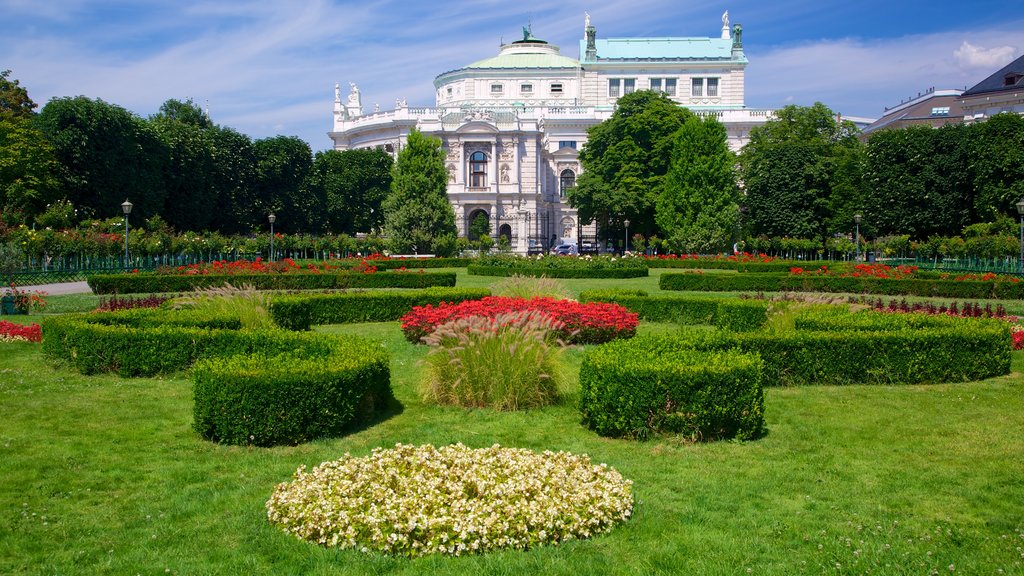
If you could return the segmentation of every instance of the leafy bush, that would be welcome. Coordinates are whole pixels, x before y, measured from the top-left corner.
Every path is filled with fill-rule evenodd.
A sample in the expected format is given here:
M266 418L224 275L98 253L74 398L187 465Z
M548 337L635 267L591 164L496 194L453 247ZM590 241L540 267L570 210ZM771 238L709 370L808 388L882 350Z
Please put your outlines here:
M351 337L334 341L329 355L307 357L293 353L279 356L249 355L199 360L191 370L194 386L194 428L203 437L213 441L229 444L266 446L282 444L297 444L322 437L337 436L352 426L367 421L390 401L388 355L379 345L367 340Z
M684 273L680 274L662 274L658 285L664 290L699 291L766 291L770 292L789 291L839 292L947 297L956 298L985 298L1024 299L1024 283L1003 281L953 280L918 278L886 279L871 277L811 276L771 273L709 274Z
M489 407L501 410L514 410L538 407L556 402L560 385L564 379L560 345L552 335L563 328L563 324L537 309L499 314L493 317L474 316L461 318L439 326L423 340L432 347L426 358L426 368L421 394L426 402L468 407Z
M594 465L586 455L576 456L565 452L537 454L527 450L499 447L471 449L459 444L439 448L398 444L392 450L374 449L370 456L358 459L347 454L339 460L323 463L307 472L304 466L297 470L291 482L279 484L266 504L269 521L288 533L324 546L377 551L410 557L437 554L457 556L508 548L520 550L595 536L630 518L633 504L632 483L606 464Z
M629 338L634 337L638 320L637 315L616 304L598 303L581 304L573 301L544 298L529 299L497 297L487 297L479 300L473 300L454 304L442 303L436 306L417 306L401 318L403 332L409 342L418 343L438 326L456 319L473 316L491 317L508 312L527 310L539 310L561 322L563 326L558 336L564 341L577 344L606 342L618 338Z
M470 275L489 276L545 276L551 278L632 278L649 276L648 268L598 268L594 269L578 268L530 267L526 266L513 268L505 267L497 267L478 265L471 265L466 268Z
M328 294L274 296L271 301L270 312L275 322L281 327L293 330L308 330L312 325L377 321L378 322L397 320L417 306L436 305L446 302L453 303L482 298L490 295L490 290L471 288L440 288L395 292L378 291L370 292L352 292Z
M762 362L757 356L730 351L698 351L675 345L674 340L646 337L603 345L586 351L580 370L580 406L584 424L603 436L643 438L660 433L673 433L695 440L710 440L727 438L754 439L764 434L764 395L762 385Z
M638 258L621 258L605 256L596 256L572 257L544 255L531 257L505 255L482 257L466 268L471 275L496 276L545 276L549 278L624 278L643 277L648 275L648 269L643 260Z
M455 286L455 272L418 272L398 271L367 274L347 271L338 273L247 274L163 275L146 273L130 274L92 275L88 277L89 286L96 294L109 294L183 292L199 288L217 287L229 283L233 285L247 284L259 290L293 290L365 288L424 288L434 286Z
M659 322L676 322L682 324L710 324L733 330L754 330L763 326L767 320L768 303L761 301L752 301L718 298L707 298L676 296L648 296L646 292L640 291L612 290L585 291L580 294L580 300L584 302L610 302L619 304L638 314L641 319Z

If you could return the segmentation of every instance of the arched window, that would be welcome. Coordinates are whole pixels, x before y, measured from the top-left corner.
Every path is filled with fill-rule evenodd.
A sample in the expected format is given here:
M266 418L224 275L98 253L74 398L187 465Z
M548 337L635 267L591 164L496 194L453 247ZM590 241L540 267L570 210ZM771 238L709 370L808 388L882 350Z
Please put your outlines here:
M470 183L470 187L481 188L488 186L487 171L487 156L482 152L478 151L471 154L469 162Z
M570 188L575 187L576 175L572 170L566 169L561 172L560 177L560 184L559 189L560 197L562 198L566 197L567 191Z

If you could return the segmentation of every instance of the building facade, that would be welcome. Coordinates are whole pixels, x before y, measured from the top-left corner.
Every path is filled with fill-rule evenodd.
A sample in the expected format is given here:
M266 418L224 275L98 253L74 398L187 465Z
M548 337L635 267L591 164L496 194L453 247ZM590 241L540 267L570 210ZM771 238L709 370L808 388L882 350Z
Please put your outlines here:
M987 78L964 92L959 99L964 115L964 121L970 123L983 121L994 115L1005 112L1024 114L1024 56L1021 56Z
M397 155L412 128L440 139L446 152L449 196L461 236L468 236L471 223L482 215L490 221L493 238L507 237L515 251L523 254L548 249L553 242L591 244L597 233L592 223L580 222L576 210L568 204L566 193L580 173L579 151L586 142L588 129L612 116L618 98L637 90L656 90L700 115L717 117L726 127L731 148L738 151L746 142L751 129L768 121L773 111L748 109L744 104L746 56L743 51L741 25L730 26L726 12L719 37L653 38L599 38L587 15L578 59L563 55L558 47L534 37L529 28L524 28L522 39L502 46L497 55L436 76L434 107L412 107L398 100L393 110L364 113L358 88L354 83L343 102L340 84L335 86L333 148L339 150L378 147Z

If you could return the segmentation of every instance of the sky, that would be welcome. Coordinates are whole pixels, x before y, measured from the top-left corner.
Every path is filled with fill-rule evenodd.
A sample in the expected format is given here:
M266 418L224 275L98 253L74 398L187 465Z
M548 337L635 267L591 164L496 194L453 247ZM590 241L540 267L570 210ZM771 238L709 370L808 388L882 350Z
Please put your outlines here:
M208 110L214 122L258 138L280 135L301 137L315 151L329 149L335 83L359 85L364 111L393 109L395 99L406 99L411 106L434 105L433 79L439 74L497 54L501 42L520 39L523 25L531 25L534 36L560 46L564 55L576 58L587 12L600 37L719 37L722 13L728 9L731 23L743 25L744 50L747 57L746 106L757 109L822 102L845 116L877 118L888 108L929 88L969 88L1024 53L1024 5L1005 0L933 1L711 0L690 3L658 0L533 2L435 0L428 2L321 0L258 0L244 1L182 0L173 3L142 0L0 0L0 70L9 69L41 107L52 98L82 95L119 105L143 117L152 116L167 99L191 99Z

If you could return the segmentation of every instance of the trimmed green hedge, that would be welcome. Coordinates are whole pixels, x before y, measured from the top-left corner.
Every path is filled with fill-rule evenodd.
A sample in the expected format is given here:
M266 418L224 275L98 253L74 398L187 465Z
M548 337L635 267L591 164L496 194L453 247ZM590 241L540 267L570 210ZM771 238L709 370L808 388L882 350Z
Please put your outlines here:
M376 267L378 271L399 269L404 267L409 270L446 268L463 268L474 262L474 258L414 258L402 259L391 258L384 260L371 259L366 262ZM348 258L344 259L327 261L329 265L352 268L363 262L364 258ZM322 261L312 260L303 260L299 262L303 266L309 263L320 265Z
M337 436L354 426L370 421L376 412L389 404L392 398L389 382L388 354L376 343L351 338L337 343L329 356L302 357L292 354L274 357L255 355L199 360L192 369L194 385L194 429L206 439L227 444L266 446L281 444L298 444L322 437Z
M295 330L308 330L312 325L397 320L416 306L437 305L442 302L454 303L482 298L490 295L489 289L428 288L423 290L403 292L361 292L309 295L293 295L277 296L272 299L270 311L275 323L284 328Z
M1006 322L949 318L952 322L943 326L915 328L909 325L866 330L857 326L861 319L852 319L843 330L841 321L835 322L830 330L796 330L787 332L697 333L677 337L672 346L709 351L722 351L732 349L759 354L765 363L765 385L784 386L798 385L893 384L910 384L972 381L1010 373L1011 343L1009 326Z
M688 273L677 274L667 273L660 276L659 285L663 290L698 291L762 291L769 292L794 291L863 293L893 295L907 295L978 299L983 298L1024 299L1024 282L1009 282L965 280L961 281L923 278L905 279L885 279L862 277L808 276L774 273L742 273L733 275Z
M648 296L646 292L634 290L596 290L581 292L579 298L581 302L599 301L617 303L638 314L641 319L645 320L686 324L710 324L726 329L740 331L755 330L764 326L767 321L768 303L763 301L716 298L698 298L669 295L665 296Z
M259 290L289 290L371 288L424 288L436 286L455 286L457 275L453 272L401 272L387 271L369 274L346 272L326 274L304 273L269 274L201 275L162 275L145 273L131 274L94 275L88 278L89 287L97 294L153 293L190 291L196 288L221 287L226 283L236 286L250 285Z
M658 433L671 433L698 440L710 440L726 438L754 439L764 434L764 394L762 386L762 362L757 356L730 351L701 351L665 346L670 341L649 337L641 337L626 341L618 341L590 349L585 352L580 371L581 398L579 404L584 424L603 436L642 438Z
M702 259L679 259L645 258L644 261L649 268L690 269L712 269L735 270L743 272L763 273L772 272L784 272L788 273L791 268L798 267L808 270L816 270L822 266L826 266L831 269L848 268L849 264L844 262L826 261L806 261L792 260L765 262L756 261L744 262L725 259L716 260Z
M516 275L537 277L544 276L551 278L628 278L645 277L649 275L648 268L597 268L593 269L581 268L541 268L470 265L467 269L470 275L505 277Z

